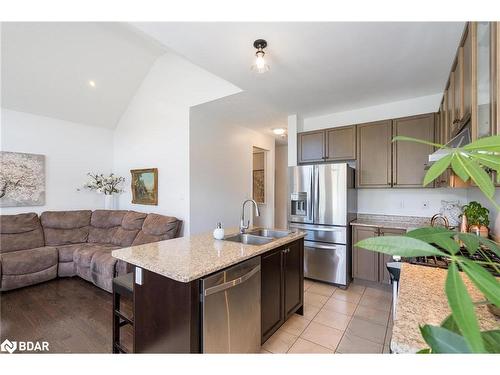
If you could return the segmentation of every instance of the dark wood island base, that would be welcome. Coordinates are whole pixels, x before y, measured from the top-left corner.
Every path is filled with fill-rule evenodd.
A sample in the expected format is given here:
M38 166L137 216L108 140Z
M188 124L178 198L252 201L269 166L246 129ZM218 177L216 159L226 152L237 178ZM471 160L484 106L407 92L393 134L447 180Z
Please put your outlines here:
M134 274L133 311L134 318L133 333L133 347L128 349L134 353L201 353L202 349L201 289L201 278L188 282L180 282L141 268L142 280L135 280L138 275ZM261 321L262 343L266 341L287 319L295 313L303 315L304 287L304 253L303 238L288 243L256 256L261 257Z

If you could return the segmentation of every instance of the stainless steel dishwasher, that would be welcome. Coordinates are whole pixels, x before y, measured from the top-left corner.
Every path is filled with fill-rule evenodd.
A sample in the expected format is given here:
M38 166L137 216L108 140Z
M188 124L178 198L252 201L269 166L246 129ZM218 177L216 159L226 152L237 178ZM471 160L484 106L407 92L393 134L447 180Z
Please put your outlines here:
M260 257L256 257L202 279L202 353L256 353L260 351L261 337L261 272Z

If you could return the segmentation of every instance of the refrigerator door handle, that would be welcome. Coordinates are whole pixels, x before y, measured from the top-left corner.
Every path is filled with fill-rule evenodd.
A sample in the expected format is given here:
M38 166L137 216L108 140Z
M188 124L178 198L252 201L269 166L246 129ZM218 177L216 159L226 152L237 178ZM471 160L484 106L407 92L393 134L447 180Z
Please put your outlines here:
M314 180L315 172L314 174L315 168L315 166L311 166L310 171L310 198L309 202L310 210L310 217L309 215L310 222L314 222L315 214L315 210L314 203L316 199L315 198L315 185Z

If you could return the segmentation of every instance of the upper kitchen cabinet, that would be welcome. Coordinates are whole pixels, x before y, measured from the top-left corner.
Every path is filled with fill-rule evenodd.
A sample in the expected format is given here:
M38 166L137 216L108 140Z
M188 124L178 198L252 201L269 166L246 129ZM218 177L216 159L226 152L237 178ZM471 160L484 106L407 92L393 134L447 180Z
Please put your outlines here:
M323 161L329 161L352 160L356 158L356 126L346 126L317 131L301 133L298 134L298 163L307 163Z
M471 25L472 24L468 23L465 30L462 42L461 50L462 58L462 80L463 84L462 93L461 119L466 120L470 117L471 113L472 105L472 78L473 74L472 43L472 34Z
M381 121L358 125L357 132L357 154L356 183L358 188L368 188L391 187L392 183L391 162L392 158L391 147L392 129L391 120Z
M317 131L302 133L298 134L298 161L302 163L321 161L324 161L325 151L325 130Z
M326 160L332 161L343 160L351 160L356 159L356 126L348 126L346 127L342 127L330 129L326 131Z
M425 175L425 167L428 163L428 156L435 151L432 146L414 142L399 141L393 143L393 180L392 182L394 187L422 187L422 183ZM434 143L434 127L435 113L427 114L402 118L393 120L393 136L405 136L419 139Z

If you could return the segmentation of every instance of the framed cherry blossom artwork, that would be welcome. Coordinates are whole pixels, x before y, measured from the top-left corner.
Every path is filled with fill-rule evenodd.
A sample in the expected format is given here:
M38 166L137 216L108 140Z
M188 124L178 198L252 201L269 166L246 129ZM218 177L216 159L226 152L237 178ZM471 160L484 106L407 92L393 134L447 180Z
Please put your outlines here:
M0 151L0 207L40 206L45 204L45 156L43 155L24 153Z

